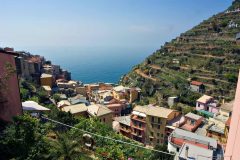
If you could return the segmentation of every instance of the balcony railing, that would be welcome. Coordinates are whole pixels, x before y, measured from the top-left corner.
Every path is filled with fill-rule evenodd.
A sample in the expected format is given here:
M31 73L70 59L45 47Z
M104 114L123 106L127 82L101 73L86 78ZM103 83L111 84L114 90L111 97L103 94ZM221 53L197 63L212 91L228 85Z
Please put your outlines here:
M135 125L131 125L131 127L132 127L139 130L143 131L145 129L143 128Z
M134 132L131 133L131 134L138 137L142 138L142 135Z
M134 120L141 122L146 123L146 119L144 118L139 118L138 116L134 115L133 116L132 114L131 119Z
M130 133L131 131L131 130L123 128L120 128L120 130L125 132Z

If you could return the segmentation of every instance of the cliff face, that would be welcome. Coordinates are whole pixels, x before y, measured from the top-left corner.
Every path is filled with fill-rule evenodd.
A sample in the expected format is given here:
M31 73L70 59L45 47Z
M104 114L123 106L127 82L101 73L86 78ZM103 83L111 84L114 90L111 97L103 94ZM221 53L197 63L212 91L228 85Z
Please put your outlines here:
M150 56L142 63L136 66L127 74L121 79L121 83L130 86L137 86L141 88L144 95L150 98L154 102L164 101L169 96L179 96L182 103L193 105L194 99L200 96L198 93L192 92L188 89L191 80L199 81L204 83L206 87L206 91L205 94L211 95L218 99L224 99L229 100L233 99L237 80L237 76L240 65L240 42L237 42L236 38L236 34L240 32L240 0L236 0L228 9L202 22L198 25L169 42L168 42Z

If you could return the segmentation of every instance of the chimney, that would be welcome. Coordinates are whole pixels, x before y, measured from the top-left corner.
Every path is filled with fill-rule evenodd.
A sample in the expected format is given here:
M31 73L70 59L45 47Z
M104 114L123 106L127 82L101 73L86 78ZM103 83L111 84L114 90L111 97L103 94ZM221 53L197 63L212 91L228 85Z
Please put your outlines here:
M188 152L189 148L190 147L186 146L185 153L185 158L188 159Z

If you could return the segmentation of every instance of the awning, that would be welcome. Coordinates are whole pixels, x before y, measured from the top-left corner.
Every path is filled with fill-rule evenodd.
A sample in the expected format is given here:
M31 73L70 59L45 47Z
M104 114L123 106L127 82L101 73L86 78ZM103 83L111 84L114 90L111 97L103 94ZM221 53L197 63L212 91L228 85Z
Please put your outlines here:
M51 110L47 108L42 106L37 103L33 101L26 101L22 103L23 110L26 111L48 111Z

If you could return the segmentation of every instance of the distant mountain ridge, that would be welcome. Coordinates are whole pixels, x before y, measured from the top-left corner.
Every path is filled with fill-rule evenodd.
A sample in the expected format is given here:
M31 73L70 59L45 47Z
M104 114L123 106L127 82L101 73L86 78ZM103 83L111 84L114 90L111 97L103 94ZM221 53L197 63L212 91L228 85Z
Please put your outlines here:
M165 101L170 96L179 96L181 102L190 105L194 105L195 98L200 96L202 94L195 93L188 90L189 84L191 80L199 81L204 83L206 87L206 94L213 96L218 99L232 100L234 96L236 86L237 76L240 66L240 44L237 44L236 40L236 36L240 31L240 0L235 0L229 8L224 11L205 20L198 25L189 30L178 37L167 43L158 50L148 57L146 58L144 62L134 67L128 74L124 75L120 82L123 84L131 86L137 86L142 88L143 95L150 98L144 102L151 100L150 101L158 103Z

